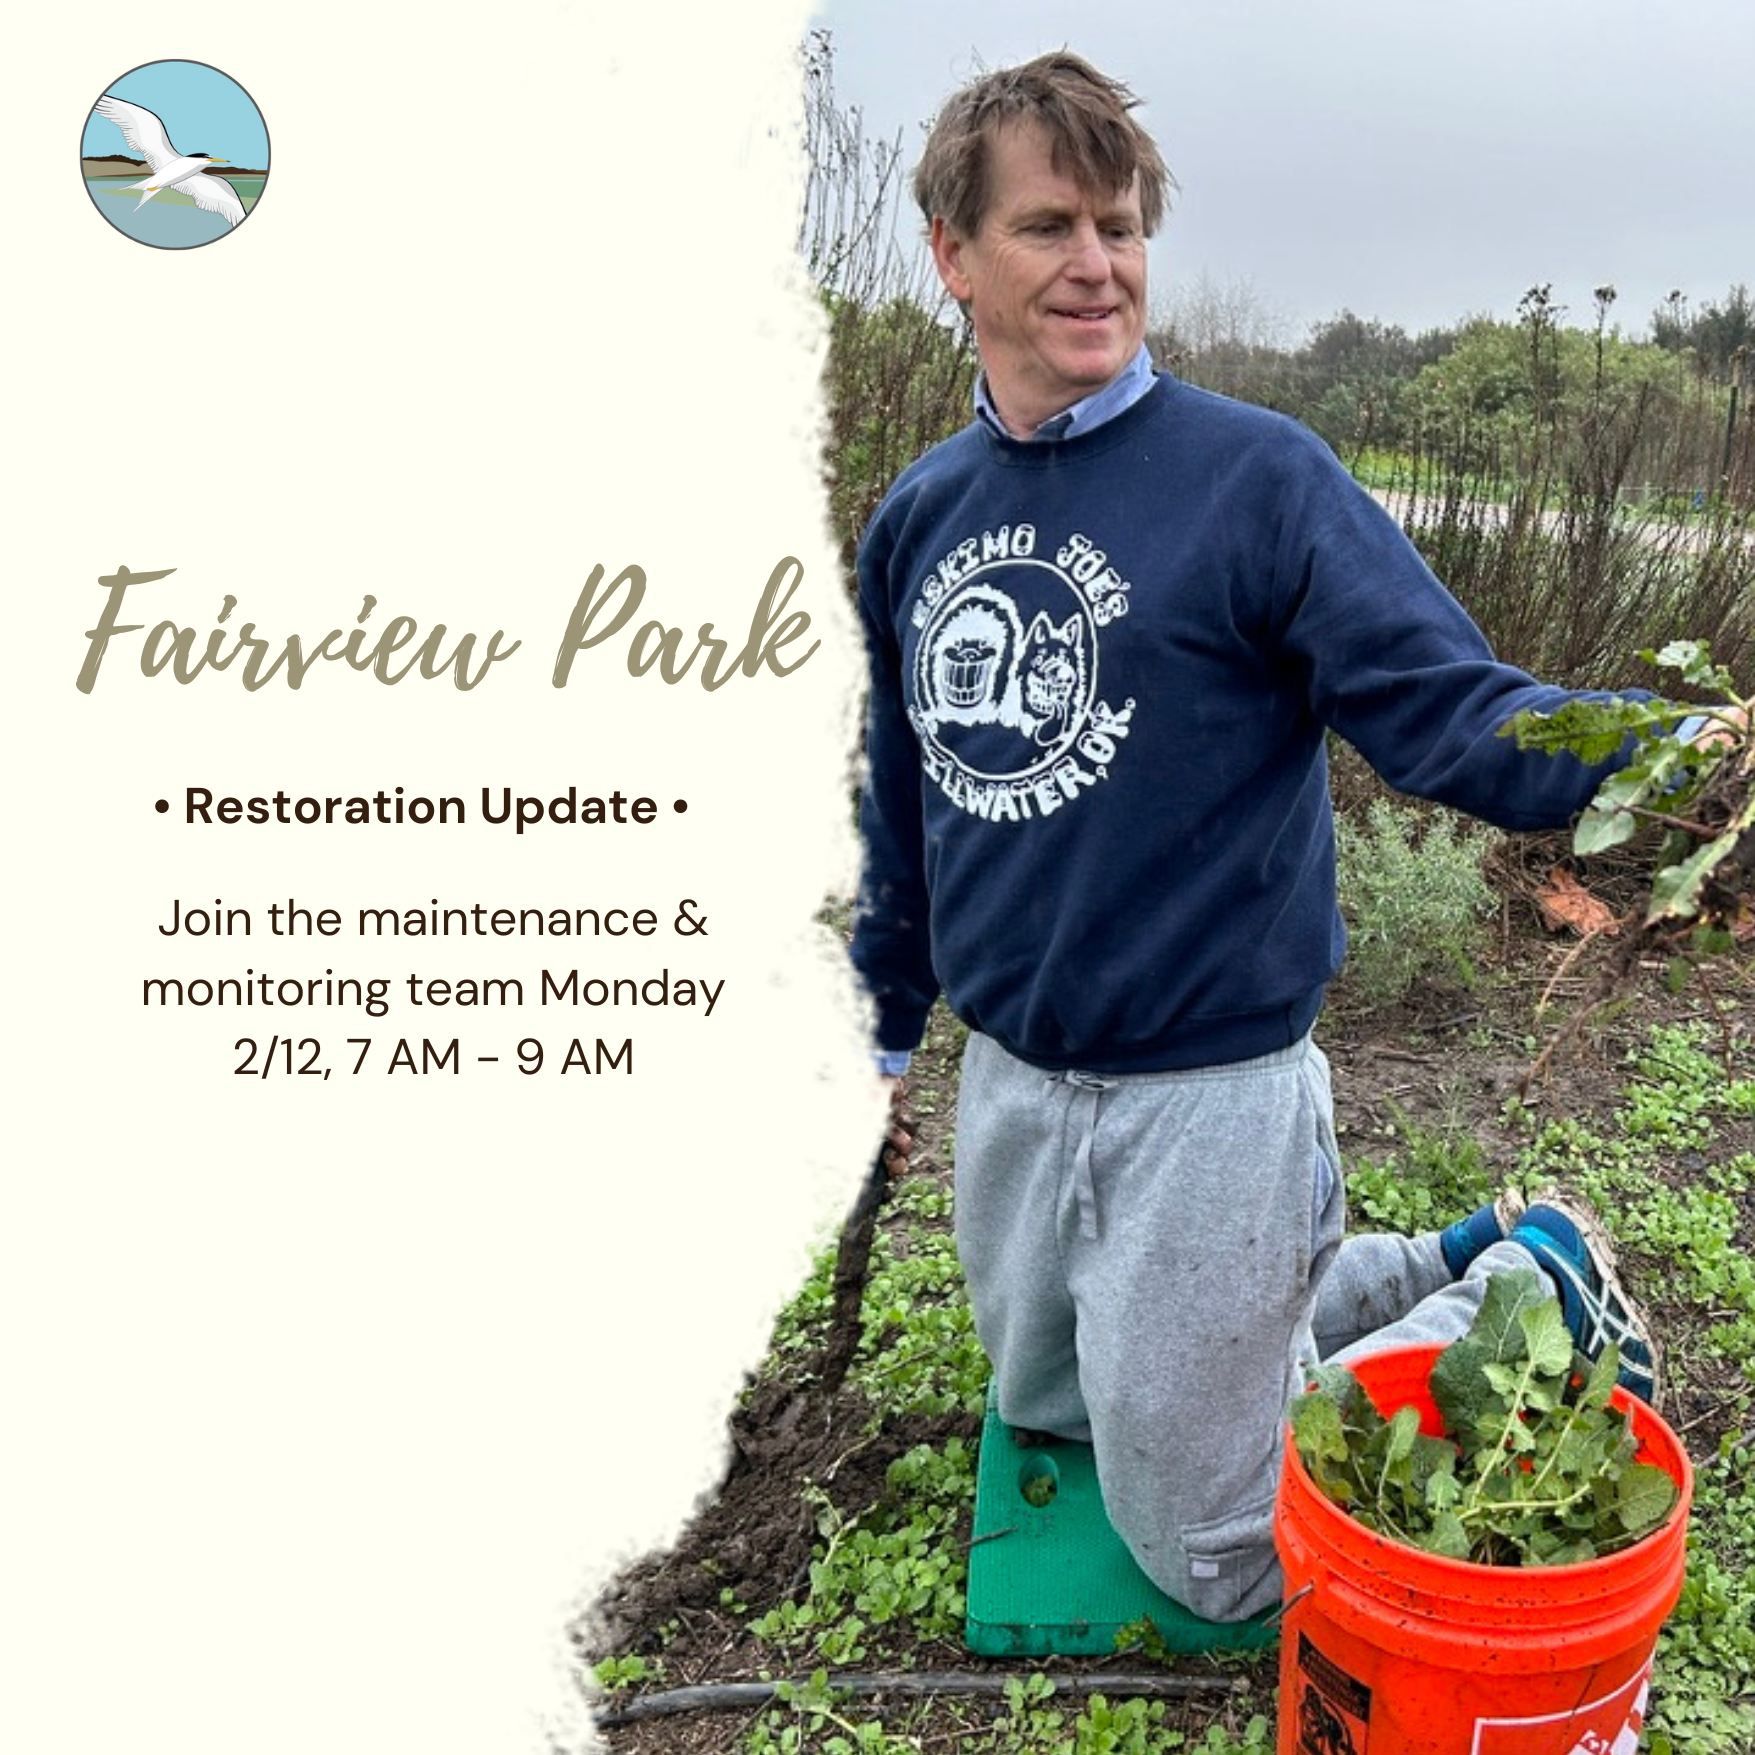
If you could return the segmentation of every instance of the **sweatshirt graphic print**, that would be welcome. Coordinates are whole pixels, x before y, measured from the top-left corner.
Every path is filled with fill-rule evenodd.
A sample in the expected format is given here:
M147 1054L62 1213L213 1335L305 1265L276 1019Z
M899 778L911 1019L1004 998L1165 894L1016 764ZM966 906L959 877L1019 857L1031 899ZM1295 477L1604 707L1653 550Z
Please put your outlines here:
M1127 612L1130 587L1090 538L1078 533L1038 555L1036 526L1024 521L966 538L927 576L909 616L918 633L910 688L910 720L919 739L923 769L948 799L973 816L1003 820L1050 814L1104 778L1128 733L1134 700L1113 704L1097 695L1100 630Z

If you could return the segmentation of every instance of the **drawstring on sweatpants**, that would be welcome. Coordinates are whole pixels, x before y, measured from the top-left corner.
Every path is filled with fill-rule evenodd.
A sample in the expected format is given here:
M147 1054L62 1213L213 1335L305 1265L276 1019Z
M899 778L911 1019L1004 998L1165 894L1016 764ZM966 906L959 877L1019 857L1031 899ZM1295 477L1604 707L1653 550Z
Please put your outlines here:
M1098 1236L1095 1192L1091 1165L1097 1106L1100 1095L1113 1086L1113 1081L1075 1070L1067 1070L1058 1076L1075 1089L1069 1103L1069 1120L1078 1128L1073 1161L1073 1187L1081 1237L1095 1241Z

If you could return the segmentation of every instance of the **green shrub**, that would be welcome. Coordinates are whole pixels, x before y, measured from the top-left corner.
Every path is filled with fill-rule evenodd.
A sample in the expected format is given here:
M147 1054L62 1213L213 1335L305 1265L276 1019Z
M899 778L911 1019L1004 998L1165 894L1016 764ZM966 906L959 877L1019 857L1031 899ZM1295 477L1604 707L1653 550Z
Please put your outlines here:
M1483 920L1495 907L1495 898L1481 875L1481 860L1493 837L1487 829L1460 831L1456 817L1434 814L1416 836L1417 812L1380 797L1370 805L1364 830L1343 819L1338 826L1339 893L1351 940L1348 980L1352 990L1373 1003L1389 1003L1404 997L1418 982L1445 975L1472 986Z

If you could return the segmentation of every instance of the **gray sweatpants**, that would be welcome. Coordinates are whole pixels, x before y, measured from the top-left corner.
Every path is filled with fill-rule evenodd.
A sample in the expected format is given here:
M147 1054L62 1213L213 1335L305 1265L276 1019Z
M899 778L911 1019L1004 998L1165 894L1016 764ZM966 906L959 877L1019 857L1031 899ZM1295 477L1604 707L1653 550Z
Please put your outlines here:
M1037 1070L975 1033L965 1049L956 1133L956 1237L979 1335L994 1365L1000 1415L1007 1423L1092 1443L1107 1514L1145 1572L1169 1595L1210 1620L1242 1619L1277 1600L1281 1584L1270 1532L1286 1412L1308 1362L1457 1337L1467 1330L1492 1272L1536 1265L1520 1245L1494 1244L1459 1282L1451 1280L1436 1237L1344 1236L1345 1209L1327 1061L1309 1040L1263 1058L1215 1068L1121 1077Z

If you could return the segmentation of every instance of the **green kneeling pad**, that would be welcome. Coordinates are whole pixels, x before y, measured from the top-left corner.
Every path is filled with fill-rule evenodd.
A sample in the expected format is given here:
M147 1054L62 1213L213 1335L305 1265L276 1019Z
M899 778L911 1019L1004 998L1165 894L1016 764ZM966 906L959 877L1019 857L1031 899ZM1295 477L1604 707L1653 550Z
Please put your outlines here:
M968 1568L966 1643L980 1655L1112 1654L1121 1627L1149 1618L1168 1649L1185 1653L1260 1648L1276 1637L1266 1615L1241 1623L1216 1623L1200 1618L1165 1595L1142 1572L1104 1514L1091 1446L1063 1440L1028 1448L1018 1446L1000 1418L990 1390L979 1453L973 1539Z

